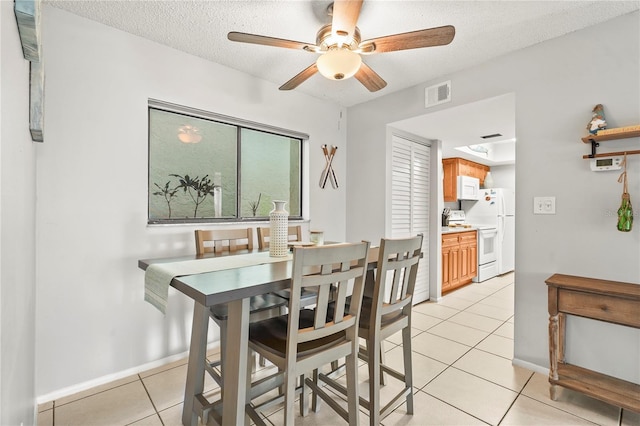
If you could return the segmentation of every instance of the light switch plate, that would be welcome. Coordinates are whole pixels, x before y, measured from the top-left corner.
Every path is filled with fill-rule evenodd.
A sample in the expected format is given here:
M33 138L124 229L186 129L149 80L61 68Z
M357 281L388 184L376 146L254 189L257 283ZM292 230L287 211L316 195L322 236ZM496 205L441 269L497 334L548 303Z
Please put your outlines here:
M556 197L552 196L546 196L542 197L534 197L534 201L533 212L535 214L556 214Z

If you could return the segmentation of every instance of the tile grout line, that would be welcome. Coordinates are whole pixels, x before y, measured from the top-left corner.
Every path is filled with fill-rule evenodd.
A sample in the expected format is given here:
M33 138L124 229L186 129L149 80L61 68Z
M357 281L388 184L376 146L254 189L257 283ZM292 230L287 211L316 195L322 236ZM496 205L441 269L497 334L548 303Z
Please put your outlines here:
M533 371L529 378L518 393L505 412L498 423L497 422L497 426L501 425L505 418L512 408L515 403L522 394L522 392L527 385L531 380L533 377L534 373Z
M485 424L490 425L492 425L491 424L473 414L467 412L459 407L457 407L448 402L441 399L423 390L419 390L419 391L424 393L429 396L447 405L480 421Z
M465 373L478 378L487 382L501 387L511 391L516 392L499 384L476 375L465 371L458 368L453 365L454 364L470 352L471 350L476 349L486 353L506 359L507 358L502 357L499 355L488 352L476 347L490 336L497 330L509 321L512 317L512 316L507 319L502 321L502 323L486 336L473 346L471 347L460 356L452 362L444 369L430 380L422 387L417 390L423 392L428 395L460 411L483 422L483 423L490 424L474 415L463 410L459 407L457 407L432 395L424 389L438 377L451 368ZM450 321L451 318L460 313L465 311L472 306L489 297L493 295L497 292L514 283L511 283L506 286L494 292L479 300L471 305L448 318L437 324L441 324L444 322ZM513 404L520 394L533 375L533 372L523 387L518 393L498 423L499 425L511 408ZM446 339L456 343L463 344L461 343L450 339ZM429 357L416 351L416 353L429 358ZM467 327L475 330L477 330L471 327ZM445 337L439 336L437 336L443 338Z
M572 412L560 407L555 406L546 402L546 399L544 400L537 399L531 396L524 394L521 395L523 397L542 404L553 409L557 410L569 415L580 419L586 421L595 425L600 425L593 420L585 417L579 414ZM533 378L534 373L529 380ZM612 407L616 407L613 404Z
M161 416L160 415L158 410L144 382L144 381L140 375L141 374L137 374L138 377L151 403L156 414L162 425L163 426L165 426ZM136 421L143 420L141 419L140 419Z

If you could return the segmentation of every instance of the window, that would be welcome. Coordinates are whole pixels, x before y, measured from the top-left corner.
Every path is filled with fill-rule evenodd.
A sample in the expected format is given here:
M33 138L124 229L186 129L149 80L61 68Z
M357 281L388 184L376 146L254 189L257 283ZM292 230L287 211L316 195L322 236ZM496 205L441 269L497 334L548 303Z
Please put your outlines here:
M307 139L307 135L162 102L149 100L149 155L148 222L153 224L172 223L217 222L262 219L266 219L272 207L271 200L285 200L291 218L302 218L302 157L303 141Z

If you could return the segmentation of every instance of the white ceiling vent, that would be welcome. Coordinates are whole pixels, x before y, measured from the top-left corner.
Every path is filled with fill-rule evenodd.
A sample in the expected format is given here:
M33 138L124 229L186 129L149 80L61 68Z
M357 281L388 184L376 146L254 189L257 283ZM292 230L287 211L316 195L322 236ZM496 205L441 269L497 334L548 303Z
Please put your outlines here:
M440 104L451 101L451 81L447 81L442 83L425 88L425 108L427 108Z

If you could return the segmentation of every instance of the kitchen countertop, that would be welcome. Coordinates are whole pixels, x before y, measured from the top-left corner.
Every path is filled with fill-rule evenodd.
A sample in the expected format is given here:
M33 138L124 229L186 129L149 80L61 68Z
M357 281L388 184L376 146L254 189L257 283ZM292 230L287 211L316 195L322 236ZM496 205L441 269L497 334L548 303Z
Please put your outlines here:
M441 227L441 233L444 234L458 233L462 232L471 231L477 231L478 229L479 228L473 226L471 227Z

